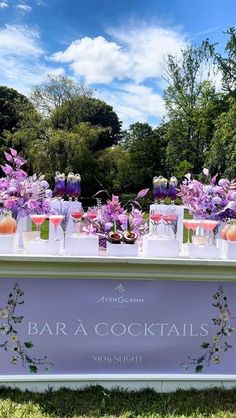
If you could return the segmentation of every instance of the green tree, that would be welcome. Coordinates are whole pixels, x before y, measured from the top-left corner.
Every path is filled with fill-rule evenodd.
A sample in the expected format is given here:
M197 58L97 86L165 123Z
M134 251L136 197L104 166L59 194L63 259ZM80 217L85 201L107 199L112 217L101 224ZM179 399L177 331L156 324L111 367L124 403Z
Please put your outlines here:
M225 47L224 54L217 52L217 44L211 44L208 39L204 43L205 50L210 54L214 61L217 66L219 72L222 76L222 84L223 90L227 92L232 97L236 98L236 27L231 27L226 30L225 34L229 36Z
M71 171L80 173L82 178L82 194L86 196L91 196L98 190L98 186L96 182L97 161L91 150L96 142L99 140L99 129L93 127L87 123L82 123L77 126L76 131L72 132L51 129L49 137L41 138L32 142L28 154L29 160L34 172L40 172L45 174L47 179L52 183L54 182L54 175L56 171L64 172L67 174Z
M119 166L119 183L123 183L124 191L135 192L145 187L151 186L153 176L163 174L165 174L165 153L166 145L163 133L164 131L164 127L154 129L147 123L142 123L138 122L131 125L125 133L123 142L125 149L127 149L128 153Z
M101 100L89 97L76 97L66 101L53 112L51 118L53 129L61 129L69 131L73 131L76 127L76 126L82 122L87 122L96 127L103 128L100 132L99 140L94 150L103 149L116 143L120 139L121 123L118 118L112 107Z
M19 93L15 90L11 88L3 86L0 86L0 138L5 130L13 131L17 126L21 117L22 110L26 107L32 107L30 104L28 99L23 95Z
M177 58L169 55L166 65L166 78L168 85L164 93L164 98L167 110L167 114L166 141L168 142L167 151L167 165L169 174L174 174L181 171L183 166L183 161L185 161L184 166L188 166L193 169L195 174L201 172L204 161L205 155L210 146L214 130L214 119L220 114L224 107L224 102L218 94L209 79L209 71L212 64L208 54L203 46L199 48L191 46L189 46L182 52L182 56Z
M236 126L235 122L236 118L236 102L232 97L228 101L229 106L228 110L224 112L219 116L215 122L215 130L213 139L208 153L206 157L205 165L210 168L211 173L218 173L222 175L228 176L230 178L235 178L236 166Z
M46 81L39 85L34 87L31 94L31 100L37 110L41 112L45 115L49 115L55 109L61 106L64 101L68 101L75 97L91 97L94 92L90 89L85 87L85 84L76 82L69 77L64 75L60 75L48 74Z

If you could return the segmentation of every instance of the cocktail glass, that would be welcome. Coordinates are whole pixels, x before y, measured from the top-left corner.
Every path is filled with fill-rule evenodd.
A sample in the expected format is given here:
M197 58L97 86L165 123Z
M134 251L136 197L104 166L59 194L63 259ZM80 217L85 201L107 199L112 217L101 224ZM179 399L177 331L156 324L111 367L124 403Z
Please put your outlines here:
M74 226L74 230L75 234L76 234L80 233L81 221L81 220L83 216L83 212L84 214L82 207L81 208L75 209L71 212L71 216Z
M150 218L154 226L153 231L155 236L157 236L157 231L158 225L162 222L163 216L159 209L151 209L150 214Z
M190 222L190 228L192 231L193 235L196 235L196 229L201 225L202 221L194 219L189 220Z
M73 197L75 197L76 189L76 179L74 173L70 172L67 177L66 192L67 196L69 197L69 201L72 201Z
M54 240L57 241L58 241L58 226L61 225L62 222L64 218L64 215L54 214L49 216L49 220L54 227Z
M217 226L219 222L215 220L203 220L202 223L203 228L207 231L209 232L209 246L212 246L213 244L213 232L216 227Z
M191 243L190 242L190 236L191 224L191 220L187 219L184 219L183 222L184 227L187 229L187 244Z
M32 222L35 224L36 228L37 233L38 231L38 236L36 237L36 241L37 241L41 240L40 235L41 237L41 226L47 218L49 216L46 214L32 214L30 215Z
M60 200L64 196L66 188L65 185L65 174L57 171L55 174L55 183L54 192L54 196L59 198Z
M97 217L98 215L98 208L96 207L89 207L87 211L87 219L89 220L90 224L90 234L92 234L93 230L93 223Z

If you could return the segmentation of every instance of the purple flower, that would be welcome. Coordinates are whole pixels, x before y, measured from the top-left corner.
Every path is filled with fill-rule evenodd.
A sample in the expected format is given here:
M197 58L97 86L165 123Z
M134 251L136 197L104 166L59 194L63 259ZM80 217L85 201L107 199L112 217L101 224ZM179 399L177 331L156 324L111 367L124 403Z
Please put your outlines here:
M16 150L10 149L11 154L5 153L6 160L11 163L11 165L7 164L1 167L6 176L6 177L0 179L0 199L4 207L12 211L13 216L17 219L35 212L42 213L48 213L50 210L50 204L49 199L51 196L51 192L49 188L49 184L45 181L43 176L38 178L36 175L29 177L25 171L21 168L25 163L26 161L18 155Z

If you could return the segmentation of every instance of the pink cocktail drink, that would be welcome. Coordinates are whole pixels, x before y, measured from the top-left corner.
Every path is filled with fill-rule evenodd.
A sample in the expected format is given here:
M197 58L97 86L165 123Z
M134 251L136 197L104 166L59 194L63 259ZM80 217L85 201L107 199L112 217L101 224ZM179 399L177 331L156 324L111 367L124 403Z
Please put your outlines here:
M189 220L190 228L191 229L194 231L196 231L197 227L199 227L201 225L201 221L200 220L196 220L193 219Z
M94 212L92 211L87 213L87 218L91 221L92 221L97 218L97 214L94 210Z
M208 231L210 232L214 230L218 223L218 221L210 220L204 220L202 223L204 228Z
M79 233L81 228L81 226L80 222L83 216L83 210L81 209L76 209L78 210L74 210L71 214L72 220L74 224L74 229L75 233Z
M154 222L160 222L162 219L162 214L158 213L151 213L150 215L150 219Z
M83 212L81 211L73 211L71 214L71 216L75 222L80 220L82 217L83 216Z
M36 231L39 232L39 237L36 238L36 240L40 240L41 228L41 226L46 219L47 219L48 215L42 214L34 214L30 215L32 221L36 226Z
M210 233L209 236L209 244L210 246L213 245L213 232L217 225L218 225L218 221L212 220L204 220L202 223L202 224L204 228L205 229Z
M49 219L51 223L55 226L56 226L60 225L64 218L64 216L62 215L51 215Z
M47 219L47 215L30 215L31 218L33 222L36 226L41 226L46 219Z
M54 240L56 241L58 240L57 233L58 229L58 225L62 225L61 224L64 218L64 215L54 214L56 215L50 215L49 219L51 223L54 227Z

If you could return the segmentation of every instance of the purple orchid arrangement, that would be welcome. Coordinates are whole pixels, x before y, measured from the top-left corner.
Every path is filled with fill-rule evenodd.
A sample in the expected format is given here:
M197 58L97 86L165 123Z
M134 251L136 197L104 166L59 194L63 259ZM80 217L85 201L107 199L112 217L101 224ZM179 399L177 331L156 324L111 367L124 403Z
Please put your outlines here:
M124 232L129 228L139 236L147 231L147 224L144 217L144 212L142 212L139 200L144 197L147 193L149 189L142 189L137 195L134 200L130 200L122 206L119 196L112 195L111 199L108 199L105 205L98 204L97 217L93 224L93 232L98 234L101 238L105 239L103 242L103 246L104 244L109 232L113 230L115 224L117 230Z
M3 210L8 210L12 212L12 216L17 220L33 213L41 214L42 213L49 213L50 209L50 199L52 195L48 182L45 180L43 175L37 177L37 175L30 176L21 168L27 161L20 157L15 149L10 148L10 153L4 151L6 161L5 165L0 165L5 175L5 177L0 178L0 203Z
M223 178L217 181L217 173L214 177L210 177L208 169L204 168L203 172L209 182L206 184L191 178L191 174L189 172L185 177L185 179L180 187L180 191L177 195L181 197L184 204L188 209L191 215L196 218L218 220L236 219L236 183L225 178Z

